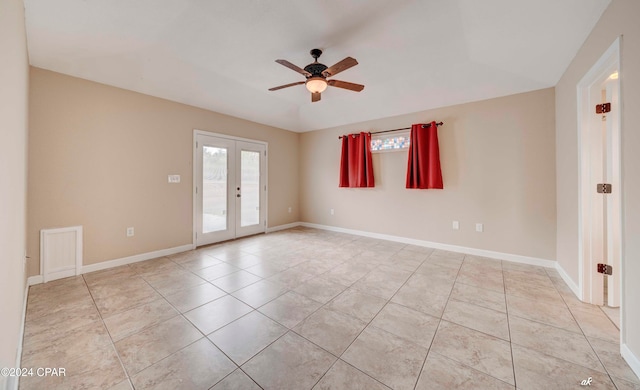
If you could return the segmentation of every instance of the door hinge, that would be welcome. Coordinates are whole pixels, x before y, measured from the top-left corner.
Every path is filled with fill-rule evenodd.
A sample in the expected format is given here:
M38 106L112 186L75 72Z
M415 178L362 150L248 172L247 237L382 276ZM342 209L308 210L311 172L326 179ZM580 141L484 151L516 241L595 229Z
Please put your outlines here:
M610 265L605 264L601 263L598 263L597 266L597 272L600 273L607 275L612 275L612 266Z
M198 188L196 185L196 194L198 194Z
M597 184L597 193L609 194L612 193L612 184L602 183L601 184Z
M197 149L199 144L198 143L197 141L196 143L196 149Z
M265 149L264 153L265 157L267 156L267 152Z
M611 111L611 103L602 103L604 104L600 104L596 105L596 114L603 114L607 113Z

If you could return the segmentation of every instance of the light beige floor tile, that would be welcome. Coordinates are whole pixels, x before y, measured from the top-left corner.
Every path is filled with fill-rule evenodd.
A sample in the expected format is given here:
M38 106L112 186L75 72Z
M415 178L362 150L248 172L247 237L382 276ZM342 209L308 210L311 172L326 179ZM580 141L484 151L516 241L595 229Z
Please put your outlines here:
M509 328L506 313L501 312L464 302L451 299L448 302L442 317L445 320L509 341Z
M457 277L456 282L483 288L499 292L504 292L504 283L502 273L498 272L491 273L469 267L465 268L465 265L463 265Z
M176 389L205 390L210 388L231 372L236 369L235 365L209 341L204 338L196 342L145 369L132 377L136 390L153 389L161 389L172 390Z
M177 316L162 323L155 325L135 334L125 338L115 343L116 348L129 375L133 375L174 353L202 337L202 334L192 325L181 316Z
M336 261L331 259L323 260L316 259L313 259L297 265L295 268L315 276L322 274L338 266L344 262L340 261Z
M497 259L472 255L464 255L464 265L470 265L479 267L483 269L490 269L496 271L502 271L502 261Z
M393 303L388 303L378 314L371 323L371 325L386 331L425 348L429 349L440 320L437 318L409 308Z
M313 388L315 390L341 390L345 389L354 390L389 390L389 388L367 375L341 360L338 360L331 368Z
M119 383L114 386L108 388L108 390L134 390L134 389L129 379L127 379Z
M371 271L372 267L365 264L356 264L349 262L347 262L323 274L323 278L345 286L350 286L358 280L363 277Z
M571 312L577 321L579 326L587 337L592 338L597 338L614 343L619 343L620 338L618 330L608 317L598 308L592 305L591 308L586 310L578 307L570 307Z
M497 311L506 312L506 301L505 294L501 292L498 292L456 282L451 293L451 299L455 299L459 301L463 301Z
M218 288L209 283L205 283L179 291L179 292L166 296L166 300L174 306L179 311L183 313L188 311L226 295L226 293Z
M199 250L190 250L182 252L166 256L168 258L174 262L178 264L183 265L186 263L191 261L204 259L205 260L212 257L205 254Z
M50 313L43 312L40 316L33 318L28 311L26 316L24 335L27 340L32 336L45 332L52 338L54 338L78 327L100 320L100 316L95 305L91 299L84 299L64 310L53 311Z
M332 282L321 277L316 277L296 287L293 291L303 295L316 301L322 303L327 303L346 289L346 287L340 284Z
M287 292L288 288L283 284L266 280L261 280L237 291L232 294L233 296L251 306L254 308L258 308L263 305Z
M182 270L178 271L173 270L159 273L143 277L147 282L162 295L167 296L187 288L206 283L205 280L188 271Z
M507 261L502 261L502 267L503 271L519 271L524 272L528 274L536 274L544 276L548 276L547 274L547 270L552 270L556 273L555 269L532 265Z
M396 269L386 266L381 266L381 267L372 271L352 285L351 287L371 295L376 296L386 300L390 299L407 280L411 276L410 272L400 269Z
M226 377L212 388L211 390L260 390L260 387L240 369L237 369L231 374Z
M257 256L252 254L243 254L242 256L235 258L227 260L225 262L241 269L245 269L265 262L264 260Z
M331 366L337 358L294 333L289 332L242 366L242 369L264 389L294 390L311 388Z
M203 305L185 313L185 317L199 329L203 334L207 335L233 321L252 311L252 308L231 296L228 295Z
M234 273L233 273L214 280L211 283L217 287L229 293L231 293L250 285L263 279L260 277L245 271L239 271Z
M113 295L117 295L131 290L135 290L144 287L149 287L148 283L139 275L130 276L112 279L100 279L88 284L91 295L94 299L100 299L107 298Z
M242 365L252 357L288 331L288 329L273 321L259 312L255 311L244 316L209 335L209 339L213 342L228 356L238 365Z
M565 306L564 301L551 282L550 281L548 286L543 283L539 283L532 281L521 281L510 279L505 277L505 292L509 295L511 295L534 300L544 301L548 304L552 304L556 305Z
M83 276L63 278L46 283L37 284L29 287L29 295L28 300L29 302L46 298L58 299L75 292L86 292L86 285Z
M448 267L433 263L433 262L426 261L416 269L416 274L426 275L430 277L435 277L439 278L454 281L459 271L457 267ZM446 260L451 261L450 258Z
M215 265L223 263L221 260L202 254L199 255L199 256L180 263L178 264L187 270L193 272Z
M487 374L510 384L515 384L513 374L510 343L501 339L467 328L446 321L442 321L436 333L431 350L432 351Z
M178 272L182 270L177 264L166 257L157 258L145 261L134 263L129 265L136 273L142 276L148 276L157 273L172 271L176 271Z
M442 257L444 257L461 260L465 258L465 255L462 253L449 251L438 249L434 249L431 254L431 256Z
M621 312L620 307L612 308L614 307L605 306L601 306L600 308L604 313L614 324L619 330L620 328Z
M625 360L621 356L619 343L613 343L598 339L592 338L591 337L590 342L598 356L604 365L607 372L612 376L640 385L640 380L634 373Z
M640 390L640 384L626 381L622 379L615 377L611 377L611 378L615 385L618 390Z
M342 356L343 360L388 386L395 389L413 389L417 380L428 350L385 331L372 327L367 327L353 343Z
M507 304L509 317L516 316L527 319L544 323L578 333L581 333L580 329L573 316L567 307L553 305L549 305L545 302L528 299L507 295Z
M443 290L441 295L436 292L429 292L421 288L404 285L390 301L430 315L440 318L443 312L449 296L450 287L447 287Z
M56 364L52 361L43 362L43 365L34 366L22 363L22 367L28 367L33 368L35 376L22 377L20 381L20 389L26 390L35 389L102 389L108 389L127 379L125 372L112 345L108 344L97 349L87 350L88 352L71 357ZM37 376L38 367L61 368L65 369L64 375L58 376Z
M162 299L161 295L155 291L152 287L145 283L139 285L135 288L129 290L125 290L115 294L102 298L95 298L94 301L100 313L104 318L127 310L140 305L152 302L158 299Z
M423 369L417 384L416 390L447 390L454 389L469 390L478 389L513 390L514 386L481 372L440 355L436 353L430 352L427 358Z
M354 289L348 289L329 302L326 307L332 310L344 313L367 323L373 319L386 303L387 301L381 298L365 294Z
M256 265L246 268L245 271L246 271L263 278L267 278L285 270L287 268L284 266L266 262L263 262Z
M286 286L290 289L292 289L298 286L308 280L315 276L312 274L296 268L291 268L274 275L267 280L280 283Z
M562 359L599 371L604 372L604 368L584 335L537 322L524 319L513 316L509 320L512 342L519 345Z
M179 314L166 300L160 299L103 319L105 324L113 341L117 341L136 333L141 330L148 327L165 321Z
M321 304L302 295L290 291L259 308L258 310L272 319L289 328L293 328L300 322L317 310Z
M300 335L335 355L340 356L360 333L365 328L366 323L350 316L334 311L322 308L297 325L293 330Z
M93 300L86 287L82 288L74 288L70 291L61 295L56 293L51 296L40 294L38 298L28 299L26 316L27 320L32 320L47 315L51 315L55 313L64 313L76 309L81 306L89 306L93 304Z
M566 389L579 388L582 381L592 378L592 383L588 386L583 386L592 389L616 389L608 375L559 359L538 352L518 345L513 344L513 355L515 372L518 389L528 390L531 389Z
M240 271L240 269L226 263L221 263L215 265L198 270L193 272L197 275L207 280L207 281L211 281L224 276Z
M85 325L71 329L67 332L60 334L57 338L52 338L45 332L32 336L24 340L22 355L22 362L24 367L64 367L63 363L81 355L99 350L111 344L111 341L107 331L102 321L94 321Z
M459 270L462 265L463 261L462 259L455 259L448 257L439 256L435 256L431 255L426 259L424 263L435 265L442 267L452 268L458 270Z

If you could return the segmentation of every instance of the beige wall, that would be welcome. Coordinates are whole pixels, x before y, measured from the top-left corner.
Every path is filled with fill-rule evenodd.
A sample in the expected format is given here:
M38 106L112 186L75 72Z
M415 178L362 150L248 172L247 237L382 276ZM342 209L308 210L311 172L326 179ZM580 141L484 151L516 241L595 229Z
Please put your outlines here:
M306 133L301 136L301 197L302 221L392 235L551 260L555 259L555 137L553 88L533 92L417 113ZM440 150L445 190L406 190L405 183L407 152L375 153L373 159L376 187L372 189L352 189L338 188L340 149L338 135L358 131L373 131L405 127L413 123L423 123L434 120L445 122L439 129ZM460 220L460 231L452 230L452 220ZM484 233L475 232L476 222L484 224ZM330 208L335 209L335 215L329 215Z
M640 133L637 128L640 121L640 39L640 24L637 19L640 14L640 3L636 0L613 0L568 68L556 87L557 159L558 261L577 284L578 280L578 200L577 114L576 85L618 36L623 35L621 54L622 122L623 250L623 259L625 271L622 275L624 282L623 330L627 344L636 357L640 358L640 287L638 281L640 277L640 203L640 177L637 171L640 164Z
M24 259L26 223L26 204L27 122L28 65L23 2L19 0L0 0L0 183L0 367L15 367L18 347L25 288ZM0 389L4 389L7 378L0 376Z
M39 274L39 229L80 225L84 226L84 265L91 264L192 243L192 142L194 129L265 141L269 142L268 173L269 186L268 207L268 226L274 226L298 221L298 134L185 105L36 68L31 68L30 103L28 229L29 275ZM167 174L181 174L181 184L167 184ZM125 233L129 226L135 227L135 237L128 238ZM286 210L290 205L294 209L291 214Z

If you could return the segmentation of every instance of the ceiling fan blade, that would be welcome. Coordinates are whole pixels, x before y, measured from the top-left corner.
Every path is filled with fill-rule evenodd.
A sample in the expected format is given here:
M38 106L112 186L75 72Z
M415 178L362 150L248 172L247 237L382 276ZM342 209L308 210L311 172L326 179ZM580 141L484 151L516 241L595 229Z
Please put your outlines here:
M348 57L326 69L322 73L325 77L329 77L333 76L337 74L358 64L357 60L351 57Z
M316 102L321 100L321 93L317 92L313 93L312 94L312 102Z
M269 89L269 91L274 91L285 88L298 85L305 84L304 80L299 82L297 82L288 84L275 87Z
M358 92L362 91L364 89L364 85L347 82L338 80L328 80L328 85L335 87L346 89Z
M310 73L286 60L281 59L277 59L276 62L303 75L306 77L312 77L311 73Z

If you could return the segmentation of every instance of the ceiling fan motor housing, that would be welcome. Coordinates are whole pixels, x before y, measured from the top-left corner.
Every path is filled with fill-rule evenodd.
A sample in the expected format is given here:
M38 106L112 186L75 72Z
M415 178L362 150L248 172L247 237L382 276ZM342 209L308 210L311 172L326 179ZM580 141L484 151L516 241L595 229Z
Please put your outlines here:
M306 78L316 77L320 77L325 78L322 74L322 72L328 68L327 66L321 63L315 62L308 65L303 69L311 74L311 76Z

